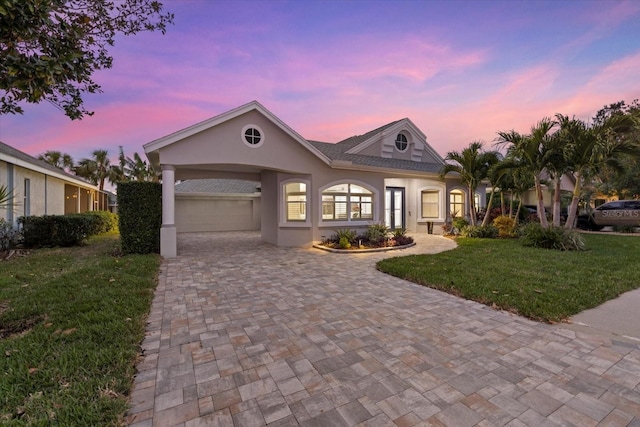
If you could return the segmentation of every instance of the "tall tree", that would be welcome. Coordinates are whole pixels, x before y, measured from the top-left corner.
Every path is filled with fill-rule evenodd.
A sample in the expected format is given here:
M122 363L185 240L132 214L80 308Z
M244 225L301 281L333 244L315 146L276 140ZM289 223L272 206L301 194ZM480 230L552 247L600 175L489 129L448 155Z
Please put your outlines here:
M482 142L474 141L460 152L454 151L447 153L445 160L454 163L447 163L440 169L440 176L442 180L449 173L454 172L460 174L460 179L467 188L467 198L470 209L470 221L471 225L476 225L477 221L476 215L475 196L475 192L482 180L486 179L491 166L498 162L498 153L495 151L484 151Z
M69 172L73 169L74 163L73 159L69 154L56 151L49 150L39 155L37 159L44 161L53 166Z
M540 222L543 227L547 228L549 225L546 217L542 189L541 174L549 164L549 148L552 144L551 139L553 130L557 123L546 116L532 127L529 135L523 135L513 130L504 132L498 132L498 144L509 144L507 155L515 159L529 174L533 176L537 202L537 211Z
M579 201L584 187L589 186L597 176L601 175L606 169L620 173L624 171L623 155L640 156L640 149L637 141L623 137L637 128L637 123L633 116L626 114L614 114L603 117L598 117L591 126L582 121L561 116L561 123L572 136L566 146L566 157L575 181L566 227L573 228L576 219Z
M21 102L36 103L47 101L64 111L70 119L80 119L85 115L94 114L85 108L82 97L87 93L101 92L101 87L93 79L93 73L98 70L111 68L113 59L108 50L115 42L116 34L131 35L143 31L160 31L164 34L167 26L173 22L173 14L163 12L163 4L156 0L120 0L116 2L108 0L0 0L0 114L23 113Z
M81 159L75 167L74 170L77 175L87 179L93 184L98 186L100 190L104 190L104 182L112 176L111 171L110 159L109 159L107 150L94 150L91 159L87 158Z

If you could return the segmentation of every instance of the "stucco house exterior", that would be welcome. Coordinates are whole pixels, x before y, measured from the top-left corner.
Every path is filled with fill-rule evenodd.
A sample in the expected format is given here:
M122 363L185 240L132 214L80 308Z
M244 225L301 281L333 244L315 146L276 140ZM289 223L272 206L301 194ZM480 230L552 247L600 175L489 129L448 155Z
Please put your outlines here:
M17 225L17 219L22 216L39 215L58 215L96 210L108 210L108 198L106 192L100 192L97 187L76 176L67 173L43 161L37 159L4 143L0 142L0 186L5 186L13 195L6 208L0 208L0 216L13 225Z
M166 257L177 256L176 233L185 229L180 223L179 198L176 194L176 181L207 178L239 179L260 182L260 230L264 241L281 246L309 246L341 228L364 229L371 223L386 222L390 228L404 227L411 233L426 233L428 223L433 223L437 233L451 212L467 216L469 207L466 190L455 175L440 181L438 174L444 162L442 158L427 142L425 134L408 118L392 122L364 134L348 138L334 144L306 139L255 100L227 112L143 145L145 152L156 170L162 170L163 192L163 222L161 232L161 254ZM486 192L483 186L474 197L483 206ZM198 214L206 218L207 212Z

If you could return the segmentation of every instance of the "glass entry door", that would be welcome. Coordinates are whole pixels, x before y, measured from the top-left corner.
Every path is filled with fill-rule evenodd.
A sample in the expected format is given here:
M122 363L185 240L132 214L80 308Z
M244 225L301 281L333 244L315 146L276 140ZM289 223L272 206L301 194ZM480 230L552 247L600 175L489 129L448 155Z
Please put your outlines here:
M386 226L393 230L400 228L405 228L405 189L398 187L387 187L385 193L385 222Z

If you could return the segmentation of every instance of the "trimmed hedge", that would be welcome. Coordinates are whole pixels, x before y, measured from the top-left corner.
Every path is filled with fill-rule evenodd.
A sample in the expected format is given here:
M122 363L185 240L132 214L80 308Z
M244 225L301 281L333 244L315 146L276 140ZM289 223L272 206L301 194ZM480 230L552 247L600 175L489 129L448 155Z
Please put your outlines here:
M143 254L150 253L159 253L160 247L160 229L162 222L162 205L161 201L162 187L160 183L131 181L118 183L117 194L120 233L122 250L124 254L133 253Z
M76 214L20 217L18 220L22 227L23 243L25 247L51 247L60 246L65 247L81 245L89 236L106 232L112 229L117 220L115 215L109 212L100 211L95 211Z

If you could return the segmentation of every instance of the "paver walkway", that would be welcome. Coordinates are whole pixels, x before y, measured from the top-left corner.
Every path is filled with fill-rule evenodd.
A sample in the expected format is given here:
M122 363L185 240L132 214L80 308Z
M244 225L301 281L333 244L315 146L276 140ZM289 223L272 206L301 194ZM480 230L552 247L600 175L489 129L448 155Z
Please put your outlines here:
M564 325L540 324L380 273L373 268L376 261L385 257L442 249L453 242L437 236L421 236L416 247L400 252L353 255L334 254L315 249L278 248L261 242L257 233L224 233L215 235L191 234L179 235L179 258L163 261L134 388L128 422L133 426L357 426L521 426L525 425L640 426L640 348L637 343L570 329Z

